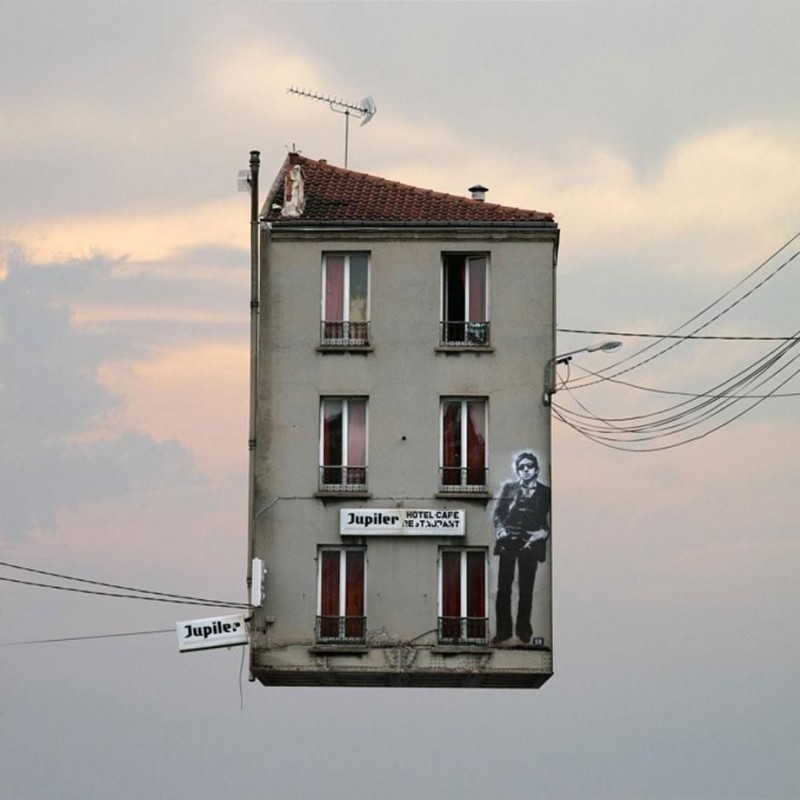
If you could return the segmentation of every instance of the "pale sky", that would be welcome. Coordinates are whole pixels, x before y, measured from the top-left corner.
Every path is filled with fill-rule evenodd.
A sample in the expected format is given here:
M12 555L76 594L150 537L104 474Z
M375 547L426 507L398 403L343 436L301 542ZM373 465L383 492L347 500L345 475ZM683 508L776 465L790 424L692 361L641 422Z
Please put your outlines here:
M262 151L262 187L268 187L290 148L342 165L344 121L321 103L286 95L290 84L355 101L372 94L379 111L368 127L351 126L350 168L461 196L476 182L489 187L488 201L553 212L561 228L558 316L560 328L667 334L723 295L800 230L800 6L787 0L716 2L317 3L30 0L3 4L0 53L0 561L151 590L239 601L245 597L249 286L249 201L235 186L252 148ZM800 398L781 396L697 442L655 453L617 453L554 421L554 677L538 691L267 689L240 675L242 649L178 655L175 633L0 648L0 796L22 800L276 798L541 798L564 800L794 800L800 796L800 691L798 687ZM66 593L0 581L0 642L171 629L177 620L207 616L206 609ZM775 342L718 341L688 343L623 377L634 384L671 391L703 392L765 354ZM800 257L739 303L703 333L732 336L793 336L799 327ZM559 405L617 419L677 403L675 397L606 385L556 394ZM571 377L604 368L650 341L626 336L623 351L577 358ZM586 346L598 337L561 333L559 352ZM49 582L45 577L0 567L0 577ZM728 296L742 299L754 280ZM800 392L800 377L780 392Z

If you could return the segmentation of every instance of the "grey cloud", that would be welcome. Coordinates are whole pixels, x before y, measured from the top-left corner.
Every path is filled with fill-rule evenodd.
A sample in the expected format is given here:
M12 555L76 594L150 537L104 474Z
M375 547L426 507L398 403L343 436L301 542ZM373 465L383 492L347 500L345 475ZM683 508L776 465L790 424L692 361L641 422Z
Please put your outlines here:
M111 264L100 257L53 267L30 265L13 246L8 257L7 275L0 283L0 514L0 535L18 538L36 526L52 525L58 509L90 501L120 497L152 489L163 482L184 483L199 480L193 473L191 455L176 441L158 442L145 435L126 430L99 441L81 441L81 436L90 432L114 410L118 400L97 380L98 367L110 360L144 355L142 348L117 336L77 330L71 321L69 306L63 297L78 297L95 283L111 280Z
M58 509L78 506L83 503L112 500L149 493L163 486L173 486L201 480L193 471L192 456L176 441L157 442L147 435L126 431L112 439L84 444L70 444L63 438L32 438L18 442L16 447L0 446L0 484L3 488L0 509L0 538L21 539L34 528L54 526Z
M115 358L147 359L149 347L217 338L245 340L249 318L250 265L248 251L223 245L178 248L161 262L138 263L125 257L112 259L100 253L87 258L72 258L45 265L28 263L23 253L14 244L0 242L0 253L5 248L9 270L0 298L5 324L17 336L19 352L49 336L47 353L40 351L37 357L61 364L66 375L84 368L86 359L100 359L112 350ZM79 330L70 325L70 306L126 308L126 318L85 323ZM81 347L62 354L61 340L56 331L69 329L71 341L81 341ZM175 317L163 316L166 311L176 311Z
M246 341L249 318L250 265L248 251L220 245L178 249L159 263L138 264L133 261L128 262L136 275L114 275L113 279L94 282L82 295L82 301L119 307L124 304L126 311L141 314L138 318L114 319L92 323L88 326L92 331L136 342L143 347L162 347L167 343L181 345L196 341ZM164 318L161 313L176 310L176 316Z
M96 372L100 363L114 351L119 357L127 347L111 339L77 331L71 326L69 309L60 298L65 294L77 295L90 279L90 273L96 270L107 275L107 265L94 261L76 263L70 267L37 267L28 265L18 251L11 251L7 276L0 286L0 322L3 326L0 341L0 374L2 378L2 393L0 397L0 429L5 443L42 437L65 436L79 431L84 422L111 408L116 402L96 379Z

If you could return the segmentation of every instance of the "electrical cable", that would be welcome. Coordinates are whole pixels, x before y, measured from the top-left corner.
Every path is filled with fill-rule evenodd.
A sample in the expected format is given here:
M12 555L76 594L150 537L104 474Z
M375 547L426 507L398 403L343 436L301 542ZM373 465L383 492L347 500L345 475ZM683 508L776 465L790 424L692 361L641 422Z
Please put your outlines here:
M589 418L601 424L587 426L587 429L607 433L609 428L613 428L615 434L649 434L641 439L649 439L688 429L720 413L743 399L741 395L708 395L693 406L667 417L656 418L658 414L663 414L677 408L682 404L648 415L639 415L637 419L643 419L649 416L655 417L652 421L624 427L612 423L628 422L624 419L604 419L591 412L568 390L575 401L588 413L589 417L561 408L571 416ZM796 356L778 370L762 379L756 386L762 386L784 370L800 356ZM750 383L757 379L764 369L749 375L739 383ZM762 400L772 396L772 392L765 395L756 395L753 399Z
M4 647L43 644L68 642L116 638L137 636L170 633L175 633L175 627L168 629L163 629L144 631L89 635L31 640L7 642L0 642L0 647Z
M754 381L768 369L777 364L783 356L799 343L800 339L794 339L780 345L742 370L703 393L695 395L685 393L689 399L655 412L627 417L608 418L601 421L607 424L614 422L629 422L651 418L655 419L669 412L689 406L693 399L699 399L699 403L682 413L686 414L703 408L711 402L733 399L761 399L775 396L774 390L767 395L737 395L732 392ZM594 419L601 420L598 416L590 413L575 397L567 379L562 386L570 391L570 396ZM789 365L784 365L762 380L759 387L784 370ZM613 378L606 376L600 376L600 381L619 382ZM662 423L674 421L674 417L659 421ZM594 375L598 374L581 367L579 368ZM559 406L563 412L573 413L563 407ZM791 363L798 357L796 356L787 363ZM641 424L640 429L646 428ZM793 392L787 396L794 396Z
M244 607L243 604L233 604L223 601L177 594L142 589L100 581L86 579L24 566L0 560L0 565L13 569L71 581L110 588L147 595L152 595L158 597L173 598L177 600L193 601L197 604L203 605L229 607ZM63 587L50 587L54 588L65 588Z
M598 372L593 371L582 365L576 363L575 366L588 374L598 378L602 382L606 382L617 385L635 389L644 392L673 396L693 398L700 398L710 396L715 397L719 397L723 394L713 395L708 392L689 392L654 388L602 375ZM788 392L771 395L774 398L779 398L800 397L800 392ZM761 395L737 395L743 399L753 399ZM726 396L732 396L726 393ZM568 387L571 389L575 387Z
M719 415L735 405L740 400L736 399L728 399L717 407L709 408L691 418L688 414L678 415L668 420L660 421L658 425L653 424L632 428L622 428L616 425L583 425L584 430L593 432L600 437L608 441L617 440L623 435L627 435L627 441L636 443L670 437L695 427ZM750 406L746 410L769 398L768 394L756 398L756 402ZM799 368L786 380L791 380L800 370ZM598 422L605 423L600 417L594 417ZM683 421L686 417L690 421Z
M791 352L800 342L800 330L792 336L716 336L698 334L746 300L800 256L800 250L786 255L786 249L800 237L798 232L730 289L670 333L661 335L645 333L557 329L562 332L583 333L650 338L657 340L621 360L596 372L577 365L586 375L572 378L569 367L560 387L583 412L571 409L559 403L552 403L555 417L592 441L617 449L640 452L667 449L698 440L731 423L766 400L781 397L795 397L800 393L779 391L800 373L800 369L789 370L800 357ZM623 375L656 359L689 340L775 341L778 345L737 372L704 392L696 393L653 389L618 379ZM575 390L606 382L656 394L672 395L686 399L655 411L624 417L604 418L593 412L576 397ZM776 259L782 253L786 256L749 288L726 304L707 320L700 322L703 317ZM684 334L680 332L695 322L699 323ZM717 425L711 422L722 415L723 421ZM649 446L645 444L659 441L670 443ZM689 432L699 428L701 432L693 436ZM642 356L655 349L648 357Z
M773 277L782 269L800 255L800 251L797 252L749 291L726 307L713 317L696 328L688 335L683 335L661 350L650 356L624 369L614 373L613 377L628 373L650 362L674 349L689 340L689 337L708 327L746 299ZM603 373L609 371L658 345L658 342L654 342L627 357L604 369ZM693 321L704 312L700 313L682 325L672 331L672 335ZM581 386L592 385L593 382L579 385Z
M624 331L592 330L581 329L558 328L556 332L565 333L642 338L669 339L695 340L702 341L789 341L797 336L763 336L741 335L693 335L659 334Z
M186 605L191 605L207 607L249 609L248 604L236 603L229 603L218 601L201 601L158 596L149 596L138 594L126 594L106 592L27 581L0 576L0 581L41 588L47 588L90 595L142 600L147 601Z
M669 449L701 439L733 422L769 398L779 389L800 373L800 367L782 381L770 392L765 395L757 397L754 401L732 417L698 435L665 445L650 447L638 447L622 446L614 436L623 433L633 432L622 430L610 424L611 431L607 427L603 433L598 429L575 423L567 418L563 412L563 408L556 406L554 410L556 417L573 429L596 443L615 449L636 452L649 452ZM646 436L630 440L628 444L668 437L696 426L702 419L677 429L673 428L666 433L662 431L658 435ZM797 360L800 356L795 356L790 362ZM597 416L597 421L606 422Z
M799 250L784 261L758 283L711 318L697 327L688 334L676 335L682 329L699 319L704 314L718 304L763 268L800 236L799 231L776 251L730 289L703 309L659 340L648 345L609 366L600 371L606 373L632 360L658 346L659 342L674 336L676 340L662 349L648 357L626 368L613 373L612 377L618 377L656 359L682 344L687 340L719 319L754 293L796 259L800 254ZM595 384L595 380L576 384L575 388L581 388Z
M593 412L575 396L570 379L570 365L561 381L561 387L585 413L578 412L555 403L555 417L594 442L619 449L634 451L665 449L699 439L737 419L765 400L780 396L795 396L794 393L781 393L777 391L800 373L798 368L764 393L751 393L771 383L784 373L800 358L797 354L786 358L800 342L800 330L794 336L786 339L743 369L701 394L680 393L688 399L657 411L628 417L604 418ZM644 442L667 440L706 423L718 415L726 413L745 400L753 400L743 410L720 424L696 436L685 437L669 445L645 448L640 445ZM579 367L595 377L598 382L608 381L625 385L629 383Z
M768 396L756 400L753 404L736 415L717 426L696 436L666 445L651 447L639 447L633 448L611 443L589 433L565 419L561 415L557 407L554 412L559 419L582 435L600 445L618 450L632 452L653 452L671 449L699 440L730 424L742 416L754 407L769 398ZM778 388L800 372L798 370L777 387Z

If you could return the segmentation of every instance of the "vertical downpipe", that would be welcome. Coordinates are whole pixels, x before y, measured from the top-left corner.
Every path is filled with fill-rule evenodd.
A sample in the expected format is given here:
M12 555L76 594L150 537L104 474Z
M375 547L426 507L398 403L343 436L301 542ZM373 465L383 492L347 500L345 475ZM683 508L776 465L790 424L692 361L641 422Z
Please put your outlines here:
M250 154L250 189L251 203L250 226L251 286L250 313L250 394L248 447L249 451L248 482L248 534L247 579L248 605L253 601L250 596L253 582L252 568L255 540L255 476L258 369L259 290L259 190L258 183L260 151L252 150ZM251 665L249 680L254 680ZM252 644L250 662L252 666Z

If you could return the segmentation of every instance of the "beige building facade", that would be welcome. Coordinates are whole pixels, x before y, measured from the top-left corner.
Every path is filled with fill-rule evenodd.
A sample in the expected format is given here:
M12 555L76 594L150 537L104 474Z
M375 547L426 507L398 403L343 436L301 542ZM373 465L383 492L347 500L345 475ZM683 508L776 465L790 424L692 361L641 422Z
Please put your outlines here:
M550 508L550 413L543 401L545 374L554 354L555 275L559 230L551 215L423 190L290 154L268 193L259 218L258 317L254 356L254 426L249 553L263 576L263 600L252 609L250 675L267 685L333 685L538 687L552 674L552 528Z

